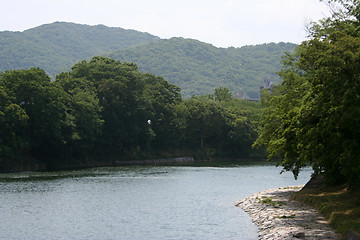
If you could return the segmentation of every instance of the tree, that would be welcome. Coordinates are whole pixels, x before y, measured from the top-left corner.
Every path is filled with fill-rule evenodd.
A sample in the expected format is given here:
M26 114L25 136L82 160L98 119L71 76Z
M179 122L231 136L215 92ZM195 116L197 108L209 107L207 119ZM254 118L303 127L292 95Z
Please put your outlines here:
M96 143L101 134L101 129L103 122L101 118L101 109L98 96L93 83L83 78L74 78L68 73L62 73L56 77L55 84L67 94L67 100L65 104L67 109L66 112L67 123L69 127L68 130L66 144L66 152L69 158L79 161L86 159L93 155L96 148Z
M151 114L149 117L149 124L154 135L154 138L152 142L152 146L156 149L162 149L172 147L177 147L179 140L179 127L177 123L177 118L176 105L180 103L181 99L180 88L170 83L163 78L155 76L151 74L144 74L142 77L146 85L145 90L145 98L148 99L150 109L148 110Z
M183 135L179 135L187 148L204 150L212 156L234 158L243 158L253 156L264 156L259 150L252 149L252 145L257 136L257 127L262 107L259 103L250 102L245 100L234 98L220 101L214 99L215 92L213 95L193 97L188 100L183 101L177 108L179 125L182 130Z
M333 6L334 11L332 17L324 19L310 27L310 40L302 42L294 56L288 55L285 61L284 69L280 73L283 79L283 83L269 94L269 98L265 101L268 106L263 119L263 130L257 142L259 144L265 144L271 157L278 157L286 170L292 170L296 177L300 168L308 164L312 165L316 173L324 173L328 182L335 184L347 181L353 188L360 187L360 160L359 156L360 132L360 121L358 117L360 112L360 72L359 68L360 56L360 19L359 14L360 2L355 0L329 0L328 3Z
M14 103L14 99L9 96L6 92L4 88L0 84L0 169L5 169L10 167L2 165L8 162L5 160L9 159L13 160L11 165L15 166L14 161L20 161L21 156L26 146L26 142L22 133L28 121L28 117L25 112L19 105Z
M253 153L261 156L264 154L256 154L261 152L257 149L252 149L252 145L257 137L257 128L260 115L262 109L260 104L240 99L235 99L235 98L230 101L224 103L225 111L224 116L226 121L227 133L225 138L225 142L222 147L223 154L234 157L249 157Z
M66 96L63 91L52 84L49 78L42 69L32 68L28 70L17 70L7 71L2 74L0 80L0 84L8 95L11 102L11 112L21 119L28 118L23 128L16 128L18 132L17 136L21 136L23 146L26 146L26 151L29 151L33 156L49 165L53 165L53 160L60 160L64 152L63 146L65 142L64 133L67 132L66 106L63 104L66 100ZM22 150L25 151L24 147Z
M180 89L163 78L149 74L140 73L135 63L123 63L109 58L99 57L95 57L88 62L84 61L77 64L72 68L71 75L76 78L84 78L94 83L102 110L102 118L104 122L102 129L102 144L103 148L110 148L107 152L119 153L124 151L128 152L139 151L135 149L148 149L151 147L158 149L176 145L179 132L176 121L177 117L175 107L181 100Z
M232 99L232 94L228 88L220 87L216 88L215 87L214 95L214 99L218 101L228 101Z
M192 141L196 139L199 143L198 147L199 146L201 150L204 148L206 142L208 141L207 145L210 147L215 147L213 142L219 142L217 141L221 134L221 129L224 127L225 123L223 116L223 110L219 104L219 103L213 100L206 96L201 96L199 97L193 97L185 102L186 110L186 127L187 135L190 139L188 140Z

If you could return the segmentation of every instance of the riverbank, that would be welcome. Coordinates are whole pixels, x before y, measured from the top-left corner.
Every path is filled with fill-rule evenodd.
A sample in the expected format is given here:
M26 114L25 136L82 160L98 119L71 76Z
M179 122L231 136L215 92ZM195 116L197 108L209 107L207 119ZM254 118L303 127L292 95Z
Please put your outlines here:
M38 172L71 170L101 167L132 166L154 165L152 166L165 165L173 166L190 165L202 166L205 165L214 165L255 163L269 163L265 158L258 157L238 158L212 157L206 154L201 155L200 153L194 152L185 152L183 155L181 151L174 154L168 153L161 153L155 154L155 153L132 156L125 156L121 158L121 160L110 158L106 158L96 157L85 160L79 160L69 159L62 161L58 160L51 164L46 164L37 159L26 157L21 158L22 161L14 162L9 159L2 159L0 155L0 173L22 172L31 171Z
M177 157L175 158L153 159L141 160L135 160L121 161L117 161L115 162L115 166L124 166L143 165L179 165L190 164L194 164L195 161L193 157Z
M299 191L304 185L299 186L285 187L280 188L265 190L235 203L236 207L240 207L252 217L254 223L258 226L259 232L259 239L279 239L283 240L290 239L311 239L315 240L328 239L340 239L340 235L336 234L334 230L330 227L324 217L323 217L314 209L291 199L292 193Z
M323 176L319 175L312 178L300 192L296 192L292 195L292 199L315 208L325 217L332 228L346 239L351 240L360 240L360 190L350 189L349 188L347 183L335 186L330 186L325 183Z

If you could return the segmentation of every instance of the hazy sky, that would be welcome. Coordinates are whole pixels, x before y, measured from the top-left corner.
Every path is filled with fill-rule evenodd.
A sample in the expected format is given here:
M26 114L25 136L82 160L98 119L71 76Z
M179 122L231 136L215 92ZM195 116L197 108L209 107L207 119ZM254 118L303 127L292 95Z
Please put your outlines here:
M239 46L281 41L299 43L305 39L306 35L305 26L311 20L315 21L328 15L328 9L326 5L318 0L0 0L1 4L0 17L0 30L21 31L40 25L57 21L62 21L93 25L102 24L112 27L121 27L127 29L132 29L153 34L162 38L180 37L197 39L204 42L210 43L218 47Z

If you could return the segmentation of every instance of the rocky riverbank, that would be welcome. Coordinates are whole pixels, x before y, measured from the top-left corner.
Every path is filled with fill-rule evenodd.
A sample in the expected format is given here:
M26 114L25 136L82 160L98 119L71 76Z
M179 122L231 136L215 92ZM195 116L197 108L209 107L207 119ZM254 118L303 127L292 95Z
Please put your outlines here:
M329 227L327 221L314 209L304 205L296 201L290 200L291 196L295 191L299 191L303 186L294 186L290 187L286 187L266 190L255 194L249 197L239 201L235 205L240 207L252 217L254 223L258 226L259 232L259 239L262 240L269 239L274 240L279 239L283 240L290 239L311 239L315 240L328 239L340 239L339 235L335 233L333 229Z

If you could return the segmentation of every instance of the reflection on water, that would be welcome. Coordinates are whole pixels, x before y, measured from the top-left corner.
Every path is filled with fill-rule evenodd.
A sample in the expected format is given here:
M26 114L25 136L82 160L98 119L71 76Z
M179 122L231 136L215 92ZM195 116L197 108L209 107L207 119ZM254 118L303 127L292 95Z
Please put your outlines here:
M0 210L2 219L0 225L0 239L161 239L257 239L257 231L250 218L240 209L234 207L234 202L261 190L280 186L304 184L310 177L310 169L299 175L299 180L295 181L290 173L279 174L281 169L270 166L254 166L212 167L126 167L98 168L74 171L35 173L31 172L7 174L0 174Z

